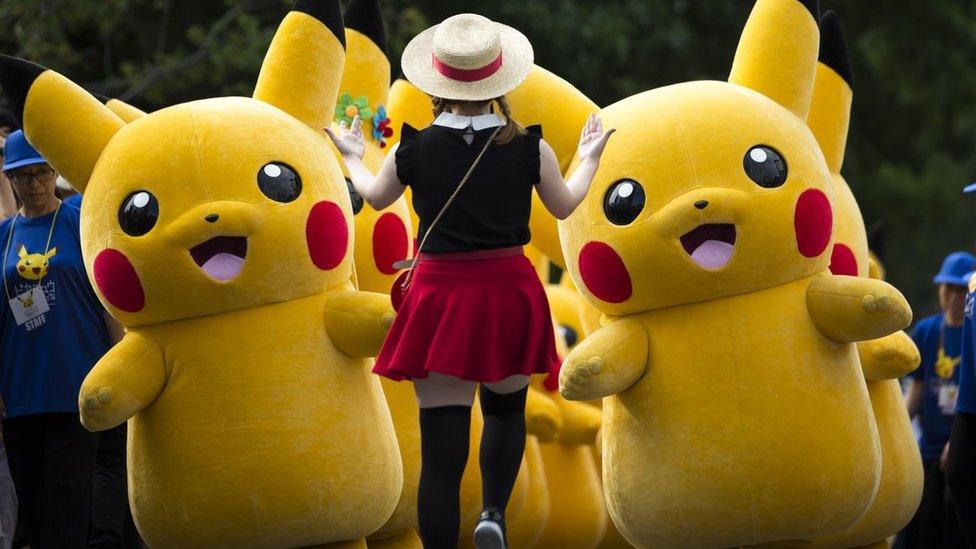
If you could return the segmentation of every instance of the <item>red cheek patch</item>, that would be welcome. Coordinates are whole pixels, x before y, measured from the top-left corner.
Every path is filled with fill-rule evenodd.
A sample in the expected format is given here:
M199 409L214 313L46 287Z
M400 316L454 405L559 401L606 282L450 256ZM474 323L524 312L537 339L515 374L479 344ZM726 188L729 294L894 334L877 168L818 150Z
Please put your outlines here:
M106 249L99 253L94 260L93 269L95 283L101 293L111 305L120 310L126 312L134 313L142 310L145 304L145 297L141 282L133 266L124 254L114 249Z
M579 256L578 263L581 278L589 291L600 300L610 303L622 303L632 296L632 285L630 276L620 256L607 244L600 242L589 242L582 249Z
M410 236L403 221L393 213L389 212L384 214L375 222L372 238L372 246L374 263L380 272L387 275L395 274L398 270L393 267L393 263L408 258Z
M830 241L832 230L832 210L828 199L822 191L815 189L809 189L801 194L796 205L794 223L796 240L799 252L806 257L812 258L820 255L825 251Z
M340 264L346 255L349 239L349 229L341 208L333 202L323 201L313 206L307 220L306 229L307 244L312 261L320 270L331 270Z
M829 268L832 274L837 275L858 276L858 268L857 261L853 253L849 247L843 244L835 244L832 251L831 262Z

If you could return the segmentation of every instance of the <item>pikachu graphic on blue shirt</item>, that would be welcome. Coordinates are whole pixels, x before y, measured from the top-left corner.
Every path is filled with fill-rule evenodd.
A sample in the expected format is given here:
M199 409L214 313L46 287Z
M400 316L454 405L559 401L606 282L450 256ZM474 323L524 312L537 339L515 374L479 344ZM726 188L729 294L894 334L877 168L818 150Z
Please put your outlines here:
M399 498L402 472L390 415L378 379L369 372L368 357L376 353L392 319L388 296L356 291L352 283L352 211L344 178L323 131L335 106L344 60L344 33L339 3L334 0L300 0L283 20L265 58L253 97L213 98L176 105L127 121L59 73L16 58L0 57L0 82L31 142L76 187L84 190L82 244L86 267L102 302L126 329L125 337L96 364L82 385L79 404L83 424L97 431L129 421L129 485L131 506L139 531L152 547L292 547L316 545L363 547L363 539L385 523Z

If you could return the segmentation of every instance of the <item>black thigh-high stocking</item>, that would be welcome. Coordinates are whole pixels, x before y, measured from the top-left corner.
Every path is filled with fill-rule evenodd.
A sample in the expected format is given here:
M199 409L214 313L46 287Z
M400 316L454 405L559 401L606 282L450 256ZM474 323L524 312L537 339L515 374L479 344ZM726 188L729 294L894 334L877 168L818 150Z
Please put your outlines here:
M971 547L976 547L976 414L957 413L954 419L948 458L946 481L953 500L964 536Z
M480 389L480 401L484 418L484 427L480 449L480 466L482 474L483 496L483 507L492 507L503 513L510 497L524 453L526 436L525 415L525 407L527 388L508 394L497 394L483 385Z
M458 546L460 514L459 492L461 480L468 456L471 410L470 406L444 406L420 410L421 449L422 458L418 494L418 517L420 533L425 549L454 549Z

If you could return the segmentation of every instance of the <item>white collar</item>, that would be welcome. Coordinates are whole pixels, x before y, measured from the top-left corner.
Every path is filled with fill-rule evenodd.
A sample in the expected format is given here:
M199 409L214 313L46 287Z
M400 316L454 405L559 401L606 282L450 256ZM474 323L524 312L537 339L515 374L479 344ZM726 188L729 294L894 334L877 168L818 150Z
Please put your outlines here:
M505 120L498 114L492 113L474 116L468 116L460 115L445 111L440 114L432 124L436 125L461 130L471 127L474 131L478 131L489 128L505 125Z

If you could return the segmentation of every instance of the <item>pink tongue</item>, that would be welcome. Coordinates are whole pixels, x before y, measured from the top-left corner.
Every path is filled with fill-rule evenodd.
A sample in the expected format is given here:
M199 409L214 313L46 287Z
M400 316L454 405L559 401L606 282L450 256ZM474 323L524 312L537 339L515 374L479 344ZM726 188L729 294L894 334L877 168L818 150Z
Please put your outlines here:
M691 255L692 259L700 266L705 269L717 269L725 266L731 258L734 247L733 245L725 242L713 240L707 240L698 247Z
M226 281L235 277L241 272L244 263L244 259L235 255L226 253L218 253L205 262L201 268L212 278L219 281Z

